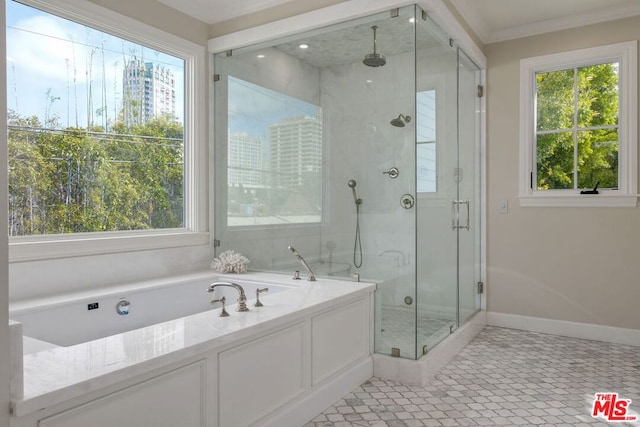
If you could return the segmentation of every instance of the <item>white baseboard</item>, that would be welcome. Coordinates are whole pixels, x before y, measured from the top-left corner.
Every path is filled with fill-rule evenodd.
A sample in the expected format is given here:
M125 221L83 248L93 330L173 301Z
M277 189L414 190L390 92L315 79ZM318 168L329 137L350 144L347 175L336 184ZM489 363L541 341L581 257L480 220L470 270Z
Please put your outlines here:
M487 325L545 333L576 338L593 340L627 345L640 346L640 330L614 327L558 320L493 312L487 312Z
M341 374L321 385L314 388L311 392L307 393L301 398L277 411L267 419L260 420L258 426L263 427L302 426L331 406L338 400L368 380L373 376L373 363L371 357L367 357Z

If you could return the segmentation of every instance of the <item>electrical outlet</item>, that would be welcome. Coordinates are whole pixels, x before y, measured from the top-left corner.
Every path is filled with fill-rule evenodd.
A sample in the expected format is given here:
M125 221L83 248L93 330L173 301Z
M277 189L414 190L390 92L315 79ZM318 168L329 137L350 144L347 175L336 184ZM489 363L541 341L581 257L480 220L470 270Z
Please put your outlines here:
M508 200L503 199L498 201L498 211L500 214L504 214L508 213Z

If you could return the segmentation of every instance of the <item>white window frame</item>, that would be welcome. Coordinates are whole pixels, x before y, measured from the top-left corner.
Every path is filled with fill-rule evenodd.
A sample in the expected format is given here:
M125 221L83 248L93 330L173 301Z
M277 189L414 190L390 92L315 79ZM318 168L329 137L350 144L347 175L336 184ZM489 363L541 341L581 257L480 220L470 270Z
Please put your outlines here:
M520 129L519 202L522 207L636 207L638 200L637 187L638 183L637 162L637 40L627 42L522 59L520 63ZM536 166L536 73L568 69L605 62L619 62L619 167L618 165L619 186L617 190L602 190L598 195L581 195L579 190L537 190L531 182L531 178Z
M14 237L9 239L9 262L17 262L105 254L209 244L206 196L207 180L206 176L205 103L205 87L206 47L178 37L87 1L79 0L19 0L25 4L76 22L184 59L185 65L184 157L185 161L184 174L184 228L145 230L27 236Z

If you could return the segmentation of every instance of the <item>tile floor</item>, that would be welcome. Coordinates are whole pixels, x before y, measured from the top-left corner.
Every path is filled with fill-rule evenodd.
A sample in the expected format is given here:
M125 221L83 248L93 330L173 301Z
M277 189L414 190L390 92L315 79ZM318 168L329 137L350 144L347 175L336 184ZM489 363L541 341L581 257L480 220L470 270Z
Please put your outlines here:
M427 386L404 386L395 382L372 378L305 425L305 427L345 427L356 426L387 427L422 426L615 426L625 425L640 427L640 422L628 423L610 423L590 417L595 392L617 392L621 398L632 399L631 414L640 413L640 348L494 327L487 327L442 369Z
M376 352L382 354L391 354L392 347L399 348L401 356L415 355L416 348L415 345L416 335L421 348L425 344L429 350L435 346L435 345L450 334L450 326L456 323L452 320L444 319L429 315L420 315L416 316L415 310L392 307L383 307L381 310L381 324L385 327L380 330L376 337ZM417 335L414 326L417 321Z

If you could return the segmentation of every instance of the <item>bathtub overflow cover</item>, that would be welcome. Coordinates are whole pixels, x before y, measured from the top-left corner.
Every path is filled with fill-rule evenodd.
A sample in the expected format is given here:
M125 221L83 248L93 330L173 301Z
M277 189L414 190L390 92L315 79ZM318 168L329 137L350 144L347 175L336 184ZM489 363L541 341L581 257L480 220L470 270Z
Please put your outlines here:
M116 312L120 315L128 315L129 313L130 302L126 300L121 300L117 303L116 308Z

